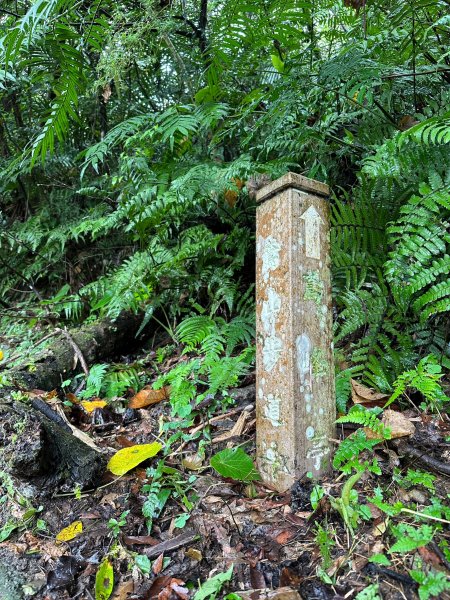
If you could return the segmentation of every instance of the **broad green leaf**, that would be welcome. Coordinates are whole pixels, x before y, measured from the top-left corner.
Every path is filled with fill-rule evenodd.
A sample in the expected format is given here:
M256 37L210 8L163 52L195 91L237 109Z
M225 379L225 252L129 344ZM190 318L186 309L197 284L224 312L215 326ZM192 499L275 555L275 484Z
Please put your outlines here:
M140 569L142 573L147 574L149 574L151 569L151 562L149 558L145 555L137 555L135 558L135 562L136 566Z
M112 592L114 584L114 573L113 568L111 563L108 559L104 559L101 563L96 575L95 586L95 600L108 600Z
M385 566L389 566L391 565L391 561L384 554L380 553L381 554L376 554L372 555L369 559L369 562L382 565Z
M254 466L252 458L248 455L240 448L235 448L233 449L226 449L214 455L211 459L211 466L222 476L241 481L259 481L261 478Z
M284 73L285 64L277 54L272 54L271 57L272 64L276 70L280 73Z
M193 600L205 600L210 598L213 599L215 598L222 588L224 583L231 580L234 564L229 569L229 570L223 573L219 573L205 582L196 593Z
M144 461L155 456L161 449L162 445L158 442L154 442L150 444L137 445L121 449L109 460L107 467L112 473L119 476L126 473Z
M184 514L180 515L175 519L174 524L176 528L182 529L186 524L191 514L187 513L182 513Z
M14 522L7 522L0 530L0 543L8 539L11 534L14 530L18 528L18 524Z

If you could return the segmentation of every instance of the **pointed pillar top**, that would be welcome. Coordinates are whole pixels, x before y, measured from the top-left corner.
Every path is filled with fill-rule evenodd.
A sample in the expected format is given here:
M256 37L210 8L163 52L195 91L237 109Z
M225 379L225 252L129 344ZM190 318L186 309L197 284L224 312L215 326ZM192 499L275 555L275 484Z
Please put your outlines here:
M270 183L259 190L256 195L256 201L259 203L264 201L281 191L288 188L293 188L301 191L308 192L321 196L327 197L329 194L329 186L324 183L314 180L292 172L289 172L278 179Z

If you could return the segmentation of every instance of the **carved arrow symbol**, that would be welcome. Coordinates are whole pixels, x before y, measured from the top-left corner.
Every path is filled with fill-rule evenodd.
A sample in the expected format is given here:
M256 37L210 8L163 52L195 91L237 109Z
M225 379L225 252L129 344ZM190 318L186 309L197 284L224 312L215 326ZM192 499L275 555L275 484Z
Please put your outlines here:
M310 258L320 259L320 252L321 248L320 243L320 226L323 221L320 215L314 206L310 206L300 217L305 222L305 255Z

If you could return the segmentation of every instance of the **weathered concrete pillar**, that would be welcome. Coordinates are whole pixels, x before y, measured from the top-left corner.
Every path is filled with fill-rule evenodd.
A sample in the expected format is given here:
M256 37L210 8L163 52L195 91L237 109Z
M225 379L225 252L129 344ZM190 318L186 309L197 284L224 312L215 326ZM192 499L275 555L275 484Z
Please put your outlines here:
M336 415L332 337L331 288L330 278L328 186L324 184L293 173L289 173L257 192L257 262L256 266L257 380L257 463L264 481L279 491L285 491L300 477L308 471L319 477L329 468L331 448L329 438L334 437Z

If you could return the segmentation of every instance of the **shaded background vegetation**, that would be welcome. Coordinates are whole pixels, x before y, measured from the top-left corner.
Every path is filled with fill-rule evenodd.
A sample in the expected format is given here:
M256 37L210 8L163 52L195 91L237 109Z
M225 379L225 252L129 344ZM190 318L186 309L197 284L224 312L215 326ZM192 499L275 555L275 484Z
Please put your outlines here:
M262 173L274 178L292 170L328 183L332 188L332 252L338 376L338 403L344 408L351 374L383 391L389 391L395 378L432 352L448 368L450 289L449 97L450 67L449 4L447 0L343 0L179 0L80 0L4 0L0 9L0 208L0 298L3 332L18 348L25 347L50 323L74 324L104 316L115 318L124 310L142 312L144 324L156 314L170 327L188 315L202 316L206 334L220 330L232 318L246 330L253 314L255 178Z

